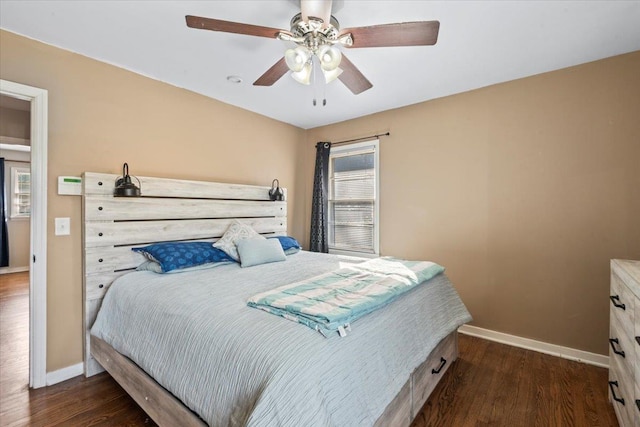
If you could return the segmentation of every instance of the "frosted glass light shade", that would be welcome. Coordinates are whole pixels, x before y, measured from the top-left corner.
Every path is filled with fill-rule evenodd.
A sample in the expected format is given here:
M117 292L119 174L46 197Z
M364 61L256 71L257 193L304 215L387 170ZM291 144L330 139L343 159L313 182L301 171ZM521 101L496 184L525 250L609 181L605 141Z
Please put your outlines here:
M302 71L310 58L310 52L305 48L300 46L293 49L287 49L285 52L285 61L288 67L291 71L298 72Z
M339 68L335 68L335 69L330 71L322 70L325 80L327 84L333 81L337 78L342 74L343 70Z
M317 57L319 58L322 70L331 71L336 69L340 64L342 56L340 50L333 46L325 45L321 45L317 52Z
M300 71L295 72L295 71L291 73L292 78L298 82L302 84L309 85L310 83L312 71L312 65L310 61L305 63Z

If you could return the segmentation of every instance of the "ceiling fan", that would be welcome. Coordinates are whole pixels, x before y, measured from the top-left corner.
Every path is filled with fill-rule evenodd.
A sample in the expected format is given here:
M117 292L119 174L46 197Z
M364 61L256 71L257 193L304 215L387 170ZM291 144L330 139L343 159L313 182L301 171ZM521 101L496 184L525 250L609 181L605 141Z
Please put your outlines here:
M345 29L341 30L335 17L331 15L332 0L300 0L301 11L292 18L290 25L290 31L267 27L188 15L186 17L187 26L191 28L272 38L295 43L295 48L287 49L283 57L278 61L252 84L258 86L271 86L290 70L294 79L303 84L310 84L315 61L319 63L322 72L327 83L337 78L355 95L372 88L372 84L346 56L336 46L353 48L434 45L437 41L440 21L425 21L385 24Z

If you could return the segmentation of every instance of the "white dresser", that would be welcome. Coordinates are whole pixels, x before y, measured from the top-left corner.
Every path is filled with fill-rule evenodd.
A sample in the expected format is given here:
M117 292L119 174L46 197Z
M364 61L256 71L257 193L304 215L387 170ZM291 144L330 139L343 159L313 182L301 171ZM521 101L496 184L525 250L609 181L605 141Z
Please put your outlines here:
M611 260L610 320L609 383L609 399L613 404L619 423L621 427L640 427L640 261L616 260Z

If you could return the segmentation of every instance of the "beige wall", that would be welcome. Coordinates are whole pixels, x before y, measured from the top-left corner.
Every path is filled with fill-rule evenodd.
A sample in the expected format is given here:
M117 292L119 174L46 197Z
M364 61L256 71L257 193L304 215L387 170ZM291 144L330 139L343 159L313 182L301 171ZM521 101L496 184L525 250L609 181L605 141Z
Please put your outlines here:
M142 76L0 30L0 78L49 90L48 295L47 368L50 372L82 361L82 301L80 197L57 195L55 183L59 175L79 175L85 171L119 173L124 161L129 162L132 174L268 185L275 176L289 189L289 231L307 245L315 141L356 137L390 130L392 135L381 142L381 249L383 254L436 260L444 265L471 311L478 326L599 353L605 353L608 321L608 259L616 257L640 258L640 172L639 85L640 52L491 87L317 129L305 131ZM72 222L72 236L53 236L54 218L69 216Z
M30 140L30 112L6 107L0 107L0 136Z
M301 225L292 221L298 214L293 203L296 192L295 169L298 146L303 145L304 131L289 125L78 55L30 40L5 31L0 31L0 78L46 89L49 95L48 214L47 370L52 371L80 362L82 358L82 285L81 197L57 195L56 178L61 175L79 175L85 171L120 173L124 161L129 162L131 174L137 175L269 185L276 176L289 192L289 230L292 235L301 237ZM57 236L53 234L55 217L71 217L71 236Z
M300 177L307 182L294 200L308 230L315 141L348 139L388 131L392 134L380 141L381 254L407 258L435 260L447 267L447 272L473 315L476 326L596 353L607 354L609 258L640 258L640 52L625 55L456 95L308 131L305 155L299 159Z

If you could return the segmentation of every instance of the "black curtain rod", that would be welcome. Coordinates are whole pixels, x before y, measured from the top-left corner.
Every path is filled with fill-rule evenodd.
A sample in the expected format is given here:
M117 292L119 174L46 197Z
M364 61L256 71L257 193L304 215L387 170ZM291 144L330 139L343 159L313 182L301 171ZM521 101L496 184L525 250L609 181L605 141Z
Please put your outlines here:
M5 158L5 162L9 162L26 163L31 163L31 161L14 160L9 160Z
M375 138L378 138L382 136L389 136L391 132L385 132L387 133L367 136L359 138L341 141L330 143L333 145L338 145L350 143L360 141L367 140Z

